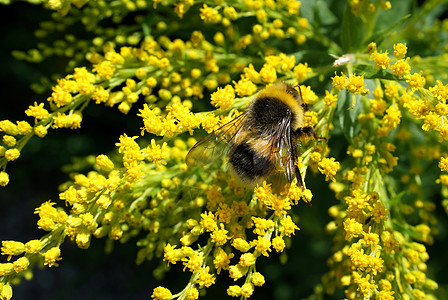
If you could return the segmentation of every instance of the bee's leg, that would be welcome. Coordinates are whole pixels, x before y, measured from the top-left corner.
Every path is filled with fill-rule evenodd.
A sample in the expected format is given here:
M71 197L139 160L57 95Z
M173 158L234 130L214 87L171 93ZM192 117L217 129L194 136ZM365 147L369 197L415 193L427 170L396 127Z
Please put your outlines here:
M298 128L295 132L296 135L300 137L306 136L309 137L313 137L314 139L321 140L328 140L324 137L318 137L313 127L301 127L303 128Z
M302 191L303 197L305 201L308 205L310 208L312 205L310 201L305 195L305 188L304 186L302 176L299 168L296 163L294 166L295 170L296 178L299 186L301 187Z

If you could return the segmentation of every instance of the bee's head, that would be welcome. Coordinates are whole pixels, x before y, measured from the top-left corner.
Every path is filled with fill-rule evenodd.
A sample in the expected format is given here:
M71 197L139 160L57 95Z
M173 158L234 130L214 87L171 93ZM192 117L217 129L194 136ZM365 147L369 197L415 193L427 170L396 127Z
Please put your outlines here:
M302 97L299 84L295 85L294 86L290 84L286 84L286 91L290 94L296 99L300 102L301 102ZM298 92L297 90L296 88L298 88Z
M308 104L303 102L301 105L301 106L305 112L310 110L311 108L312 107Z

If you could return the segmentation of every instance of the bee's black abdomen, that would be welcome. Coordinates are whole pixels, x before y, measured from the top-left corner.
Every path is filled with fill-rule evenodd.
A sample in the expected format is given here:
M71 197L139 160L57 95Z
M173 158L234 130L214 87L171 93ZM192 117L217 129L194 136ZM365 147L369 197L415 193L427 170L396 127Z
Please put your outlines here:
M287 115L290 110L287 105L278 99L273 97L263 97L256 99L254 103L250 112L249 120L253 122L253 124L248 124L253 126L259 133L269 133L265 132L274 129Z
M250 148L249 144L245 143L241 143L234 150L229 157L229 161L235 173L244 181L254 182L261 178L266 177L271 172L274 167L273 163L266 158L258 155L255 151Z

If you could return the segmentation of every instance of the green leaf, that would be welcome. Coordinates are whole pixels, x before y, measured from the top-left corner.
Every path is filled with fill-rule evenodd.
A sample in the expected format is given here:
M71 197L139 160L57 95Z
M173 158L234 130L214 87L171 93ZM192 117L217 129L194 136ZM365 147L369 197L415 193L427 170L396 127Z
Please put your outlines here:
M362 110L362 106L359 100L361 95L357 95L356 98L355 106L356 107L352 108L352 95L345 89L338 93L338 97L337 106L335 112L335 125L345 136L350 143L356 135L357 136L360 130L360 124L357 119Z
M390 34L400 27L410 16L411 18L411 14L408 14L402 18L398 21L379 31L372 34L372 36L367 39L369 42L375 42L379 47L381 44L384 40L385 39L390 36Z
M353 68L354 73L360 75L364 74L364 78L367 79L382 79L398 81L404 80L405 79L401 79L388 70L382 70L384 69L379 70L370 65L364 65L360 64L358 65L354 65Z
M351 12L351 8L349 2L351 1L347 1L345 5L343 17L341 27L341 44L343 49L345 53L356 52L360 45L363 39L362 34L364 30L363 24L360 18L356 16Z
M319 20L320 24L325 25L330 25L335 23L339 20L329 8L326 2L321 0L317 0L319 1L315 1L314 0L315 6L314 4L315 15ZM308 2L313 2L312 0Z

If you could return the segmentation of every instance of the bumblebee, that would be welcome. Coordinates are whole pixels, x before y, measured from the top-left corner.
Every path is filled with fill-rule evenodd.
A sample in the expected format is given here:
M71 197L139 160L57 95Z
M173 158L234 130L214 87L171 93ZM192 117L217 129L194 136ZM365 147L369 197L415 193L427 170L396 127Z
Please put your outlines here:
M191 167L196 166L202 166L210 163L225 155L231 170L244 184L253 185L265 180L271 183L274 192L278 193L287 192L295 174L299 186L304 189L302 177L297 164L298 154L298 141L306 137L319 138L312 127L302 127L305 113L311 108L305 103L294 85L283 82L279 82L261 90L256 95L244 113L219 128L195 144L186 156L186 164Z

